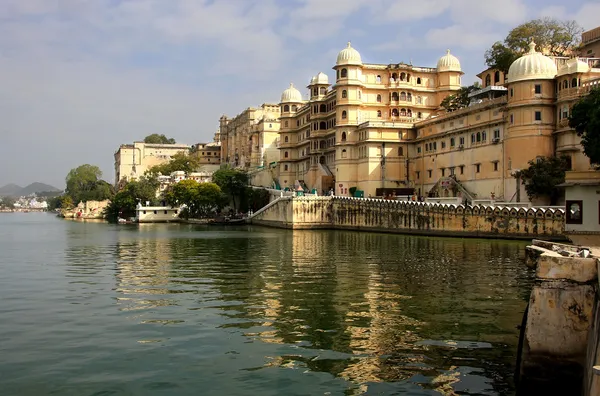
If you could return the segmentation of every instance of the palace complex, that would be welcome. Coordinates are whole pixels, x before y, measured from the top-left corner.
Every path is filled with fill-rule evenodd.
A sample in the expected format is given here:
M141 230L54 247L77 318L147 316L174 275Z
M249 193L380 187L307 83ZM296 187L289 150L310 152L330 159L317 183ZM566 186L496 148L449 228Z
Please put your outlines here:
M324 73L316 74L308 84L308 101L292 83L282 94L279 104L264 104L259 108L249 108L233 119L222 116L220 120L221 163L249 169L255 184L295 189L314 190L321 194L333 189L336 195L350 195L353 187L368 196L412 194L435 197L462 197L466 200L491 199L509 202L528 201L523 186L514 176L519 170L528 167L528 162L537 158L558 155L566 156L572 170L587 170L591 167L576 134L568 125L569 110L576 101L593 87L600 86L599 58L564 58L548 57L537 51L532 41L529 51L512 64L507 75L496 70L487 70L479 74L482 88L470 94L470 105L450 113L440 107L442 100L460 89L462 72L459 60L449 51L439 59L436 67L421 67L410 64L363 64L360 53L349 44L338 55L335 67L335 81L332 85ZM591 45L598 45L598 32L587 32Z

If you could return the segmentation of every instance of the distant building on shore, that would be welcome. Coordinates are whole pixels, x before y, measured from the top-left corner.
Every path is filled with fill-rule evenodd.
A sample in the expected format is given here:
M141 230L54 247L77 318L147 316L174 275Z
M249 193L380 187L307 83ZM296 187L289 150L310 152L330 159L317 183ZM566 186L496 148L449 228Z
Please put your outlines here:
M178 153L188 153L191 146L183 144L153 144L141 142L135 142L132 144L125 144L121 145L114 155L115 177L115 186L123 182L134 180L141 176L151 167L165 163L171 160L172 156Z

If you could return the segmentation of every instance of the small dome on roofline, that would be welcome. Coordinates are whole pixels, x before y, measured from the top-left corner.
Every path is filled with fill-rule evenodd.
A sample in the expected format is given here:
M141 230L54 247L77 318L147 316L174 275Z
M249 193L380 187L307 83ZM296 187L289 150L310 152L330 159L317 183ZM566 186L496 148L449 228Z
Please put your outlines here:
M445 55L438 60L437 66L438 72L447 72L449 71L462 72L460 62L457 57L451 54L449 48Z
M529 45L530 48L528 53L520 57L511 64L508 74L508 83L512 83L527 80L554 79L557 74L557 67L554 60L540 53L535 50L535 43L532 41Z
M290 87L283 91L283 92L281 96L281 103L292 102L296 103L301 102L302 102L302 95L300 91L294 87L293 83L290 83Z
M340 51L337 57L336 65L362 65L362 61L360 53L352 47L350 42L348 42L347 47Z

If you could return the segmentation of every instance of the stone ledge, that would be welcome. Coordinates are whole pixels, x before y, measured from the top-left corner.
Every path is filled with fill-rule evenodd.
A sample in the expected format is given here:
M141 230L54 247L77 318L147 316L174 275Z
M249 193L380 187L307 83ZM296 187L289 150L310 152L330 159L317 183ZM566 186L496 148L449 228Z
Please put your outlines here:
M574 281L580 283L587 283L596 280L598 277L597 258L566 257L554 252L544 252L539 258L537 264L536 277L541 280L549 279Z

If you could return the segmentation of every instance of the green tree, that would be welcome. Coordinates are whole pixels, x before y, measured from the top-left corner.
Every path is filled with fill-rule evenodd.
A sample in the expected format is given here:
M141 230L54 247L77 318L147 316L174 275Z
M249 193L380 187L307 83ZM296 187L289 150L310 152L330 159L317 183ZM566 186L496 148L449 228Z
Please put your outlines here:
M5 196L0 198L0 208L12 209L13 208L16 201L15 197Z
M168 138L163 134L152 134L145 137L144 140L145 143L154 144L175 144L176 142L174 138Z
M248 186L249 178L247 173L236 169L225 167L213 173L212 178L213 182L218 185L225 194L231 199L234 208L238 209L239 203L241 203L241 199L245 194Z
M65 193L75 202L94 200L103 200L112 198L114 192L112 185L101 179L102 173L98 167L90 164L85 164L71 170L66 177L66 188Z
M244 208L241 210L246 211L243 209L250 209L255 212L270 203L270 194L268 190L264 189L259 189L248 187L245 195L247 198L247 208Z
M565 157L542 157L535 160L529 161L529 167L518 172L516 176L520 178L525 186L527 194L530 199L537 198L546 197L550 199L550 205L556 204L562 193L561 189L557 185L565 182L565 173L568 169L568 163Z
M180 152L172 156L169 162L151 167L146 173L154 175L162 174L163 175L169 175L173 172L178 171L183 171L187 174L197 171L201 165L199 157L192 155L188 155L184 152Z
M152 205L159 204L156 195L159 185L159 183L156 178L152 176L142 176L137 180L129 182L115 195L105 210L105 214L108 220L116 222L119 217L124 218L134 217L137 204L148 202Z
M206 217L222 208L226 204L227 198L216 184L212 183L199 183L194 180L187 179L179 182L169 187L165 194L165 201L170 205L174 207L178 207L182 205L186 205L186 210L181 213L185 217Z
M68 195L62 195L60 201L60 208L65 209L70 209L74 207L75 205L72 198Z
M558 56L569 56L573 54L580 42L580 36L583 30L575 21L562 21L552 18L543 18L529 21L518 26L512 29L503 42L496 42L485 53L486 64L492 68L507 72L512 62L529 50L529 43L533 39L536 44L538 51L547 55Z
M590 163L595 166L600 166L600 88L595 88L587 95L583 97L573 106L569 119L569 126L574 129L581 138L581 143L584 149L584 154L590 159Z
M461 87L455 94L447 96L441 103L440 106L449 112L455 111L468 106L470 102L469 94L481 88L480 83L476 83L472 85L467 87Z

